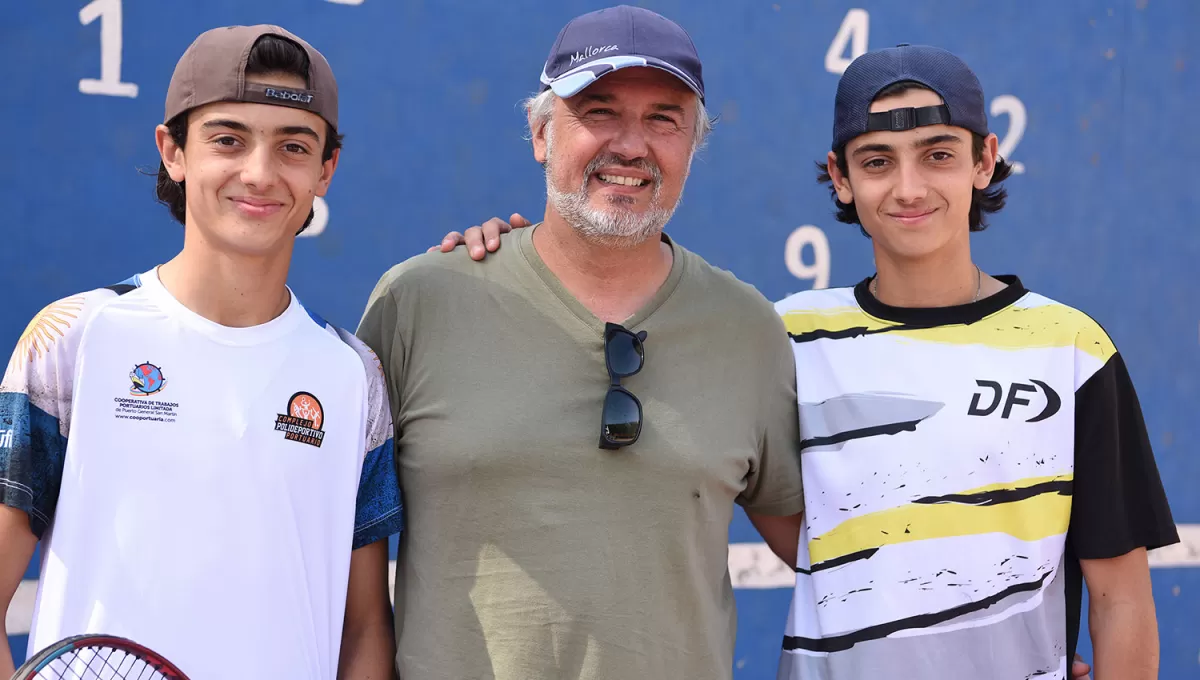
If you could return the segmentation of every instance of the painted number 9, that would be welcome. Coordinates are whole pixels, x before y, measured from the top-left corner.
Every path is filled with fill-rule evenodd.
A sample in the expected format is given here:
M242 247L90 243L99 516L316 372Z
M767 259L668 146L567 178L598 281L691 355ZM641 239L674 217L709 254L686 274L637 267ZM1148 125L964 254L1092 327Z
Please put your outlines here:
M785 244L785 260L787 268L792 275L803 280L812 280L812 289L825 289L829 284L831 263L829 243L826 236L820 228L812 225L803 225L795 230L788 238ZM810 246L812 251L812 264L806 263L803 258L805 246Z

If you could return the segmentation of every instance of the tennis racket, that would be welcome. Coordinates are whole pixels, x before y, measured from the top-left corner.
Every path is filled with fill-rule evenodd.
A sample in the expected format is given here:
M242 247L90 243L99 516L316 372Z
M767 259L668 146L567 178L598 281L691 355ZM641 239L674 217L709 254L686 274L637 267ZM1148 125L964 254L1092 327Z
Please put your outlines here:
M94 634L70 637L48 646L18 668L11 680L188 680L187 676L174 665L155 652L130 640L115 636Z

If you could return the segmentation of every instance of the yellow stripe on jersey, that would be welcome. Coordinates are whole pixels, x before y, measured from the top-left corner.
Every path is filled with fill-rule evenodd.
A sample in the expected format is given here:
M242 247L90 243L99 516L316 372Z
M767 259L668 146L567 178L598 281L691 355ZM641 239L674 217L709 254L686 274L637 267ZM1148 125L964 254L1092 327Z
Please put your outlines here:
M927 499L849 519L809 542L810 560L814 565L841 557L890 545L922 540L1003 532L1018 539L1031 542L1067 532L1072 498L1053 488L1019 500L986 504L977 498L955 501L954 497L975 496L999 492L1020 494L1021 490L1038 485L1048 485L1072 480L1071 474L1062 476L1030 478L1004 484L994 484L967 490L939 499Z
M823 335L845 333L852 337L860 332L865 335L885 332L889 334L928 342L961 345L980 345L995 349L1010 350L1074 346L1105 363L1116 351L1114 345L1101 328L1082 312L1060 304L1050 304L1036 307L1007 307L993 315L972 324L957 324L927 328L912 328L872 317L857 307L841 307L818 310L797 310L784 313L782 317L789 334L802 337L806 334L819 333Z

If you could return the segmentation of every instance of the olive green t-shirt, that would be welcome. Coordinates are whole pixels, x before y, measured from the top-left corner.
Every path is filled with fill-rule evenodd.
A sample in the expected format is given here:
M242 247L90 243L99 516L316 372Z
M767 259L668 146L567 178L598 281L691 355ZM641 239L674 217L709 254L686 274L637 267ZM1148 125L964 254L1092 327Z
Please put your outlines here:
M603 323L568 293L539 257L531 239L537 226L504 235L501 249L478 264L464 250L416 256L385 273L371 297L357 334L377 353L385 368L395 422L397 458L407 517L397 567L395 602L398 668L403 680L560 680L694 680L731 678L736 623L735 604L727 567L728 530L735 502L758 514L789 515L802 512L794 359L781 318L757 291L664 237L675 255L669 276L653 299L623 325L635 332L645 330L645 367L621 383L643 403L644 423L638 442L616 451L599 449L601 410L609 382L603 352Z

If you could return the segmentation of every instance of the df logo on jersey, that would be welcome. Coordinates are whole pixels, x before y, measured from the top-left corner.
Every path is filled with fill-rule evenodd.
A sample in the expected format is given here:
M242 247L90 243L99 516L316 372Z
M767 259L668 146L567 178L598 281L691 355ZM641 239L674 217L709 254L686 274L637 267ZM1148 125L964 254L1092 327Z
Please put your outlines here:
M129 376L132 382L130 392L131 396L146 396L154 394L162 390L166 383L160 368L147 362L135 366Z
M296 441L318 447L322 444L324 433L322 429L324 417L323 409L318 399L310 393L301 391L294 394L287 402L287 414L278 414L274 430L284 432L286 440Z

